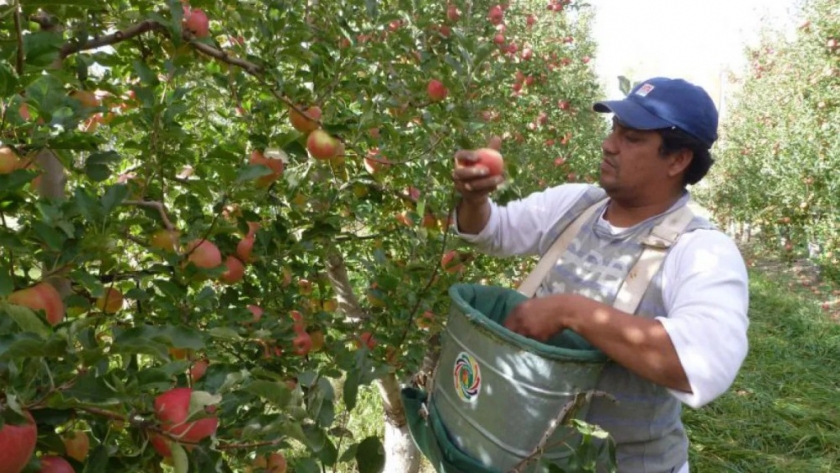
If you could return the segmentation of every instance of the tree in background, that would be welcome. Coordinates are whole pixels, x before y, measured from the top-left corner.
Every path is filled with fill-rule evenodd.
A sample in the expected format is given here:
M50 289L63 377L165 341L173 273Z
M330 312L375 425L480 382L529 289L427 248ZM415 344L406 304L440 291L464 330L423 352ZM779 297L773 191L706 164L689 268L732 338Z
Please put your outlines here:
M810 0L803 5L802 19L794 39L788 42L780 33L768 33L760 45L748 51L749 69L741 84L741 89L730 105L723 131L719 159L703 197L723 223L747 224L759 237L756 242L787 257L808 254L825 270L824 274L837 278L838 256L840 249L840 127L840 14L836 2L829 0Z

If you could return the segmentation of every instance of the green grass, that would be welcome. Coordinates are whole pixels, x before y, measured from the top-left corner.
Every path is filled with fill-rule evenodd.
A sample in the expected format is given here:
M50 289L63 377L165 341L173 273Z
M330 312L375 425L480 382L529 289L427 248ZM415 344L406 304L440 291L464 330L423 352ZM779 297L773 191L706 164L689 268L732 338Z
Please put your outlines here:
M809 294L788 288L783 275L752 272L751 276L750 331L750 352L732 388L713 403L699 410L685 409L684 419L692 445L690 454L692 470L700 472L821 472L840 471L840 325L828 318Z

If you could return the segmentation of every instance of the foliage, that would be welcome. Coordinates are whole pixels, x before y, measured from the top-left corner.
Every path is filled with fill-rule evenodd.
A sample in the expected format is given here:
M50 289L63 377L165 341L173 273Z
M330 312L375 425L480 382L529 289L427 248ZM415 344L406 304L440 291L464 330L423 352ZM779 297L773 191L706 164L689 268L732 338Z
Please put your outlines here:
M488 20L491 2L452 2L460 17L456 20L443 2L373 1L194 0L188 11L176 0L61 0L3 7L0 34L1 140L21 158L12 172L0 174L0 297L48 280L59 289L67 317L53 326L43 312L0 301L0 405L4 422L20 422L14 411L30 410L39 425L38 452L68 455L62 438L78 430L90 436L90 455L70 460L77 471L240 471L260 456L283 450L295 472L312 472L341 463L373 465L381 461L378 437L357 437L337 421L339 403L352 411L359 387L388 374L406 378L418 369L430 337L445 320L447 287L457 279L495 278L501 284L520 277L523 267L476 258L446 230L453 199L449 177L454 149L483 146L493 135L503 136L508 179L499 199L508 201L545 185L591 178L603 122L587 109L599 93L588 59L593 53L587 8L561 1L547 11L543 2L523 1L506 8L501 27ZM194 389L191 419L218 418L216 433L195 443L171 434L154 410L157 395L186 385ZM314 159L307 150L307 134L291 126L289 115L320 106L319 126L341 141L343 152L330 159ZM210 34L182 29L182 20L198 9L207 12ZM467 265L461 273L441 271L441 256L456 248ZM448 88L446 99L433 102L426 91L431 78ZM167 465L148 443L158 436L173 450ZM246 261L242 280L227 271L230 258ZM223 264L201 254L204 240L217 246ZM253 245L250 257L239 247Z

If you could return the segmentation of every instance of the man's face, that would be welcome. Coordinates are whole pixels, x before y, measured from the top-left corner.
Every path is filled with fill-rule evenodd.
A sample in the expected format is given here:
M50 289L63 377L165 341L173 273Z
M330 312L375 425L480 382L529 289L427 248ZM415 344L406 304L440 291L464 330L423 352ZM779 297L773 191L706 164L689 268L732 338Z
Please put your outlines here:
M662 141L661 135L655 131L645 131L628 128L614 118L612 130L602 143L603 158L600 168L600 184L612 198L621 197L634 200L644 195L652 187L665 185L668 178L668 160L660 156L659 152Z

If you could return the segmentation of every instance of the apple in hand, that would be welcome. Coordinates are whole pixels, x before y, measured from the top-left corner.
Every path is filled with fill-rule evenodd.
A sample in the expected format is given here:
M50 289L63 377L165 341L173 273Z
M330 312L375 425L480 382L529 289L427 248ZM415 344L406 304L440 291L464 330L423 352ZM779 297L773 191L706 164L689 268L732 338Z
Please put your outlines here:
M490 148L481 148L473 151L474 160L458 159L456 163L456 167L470 167L478 165L488 168L488 176L498 176L502 174L504 169L504 162L502 156L497 150Z

